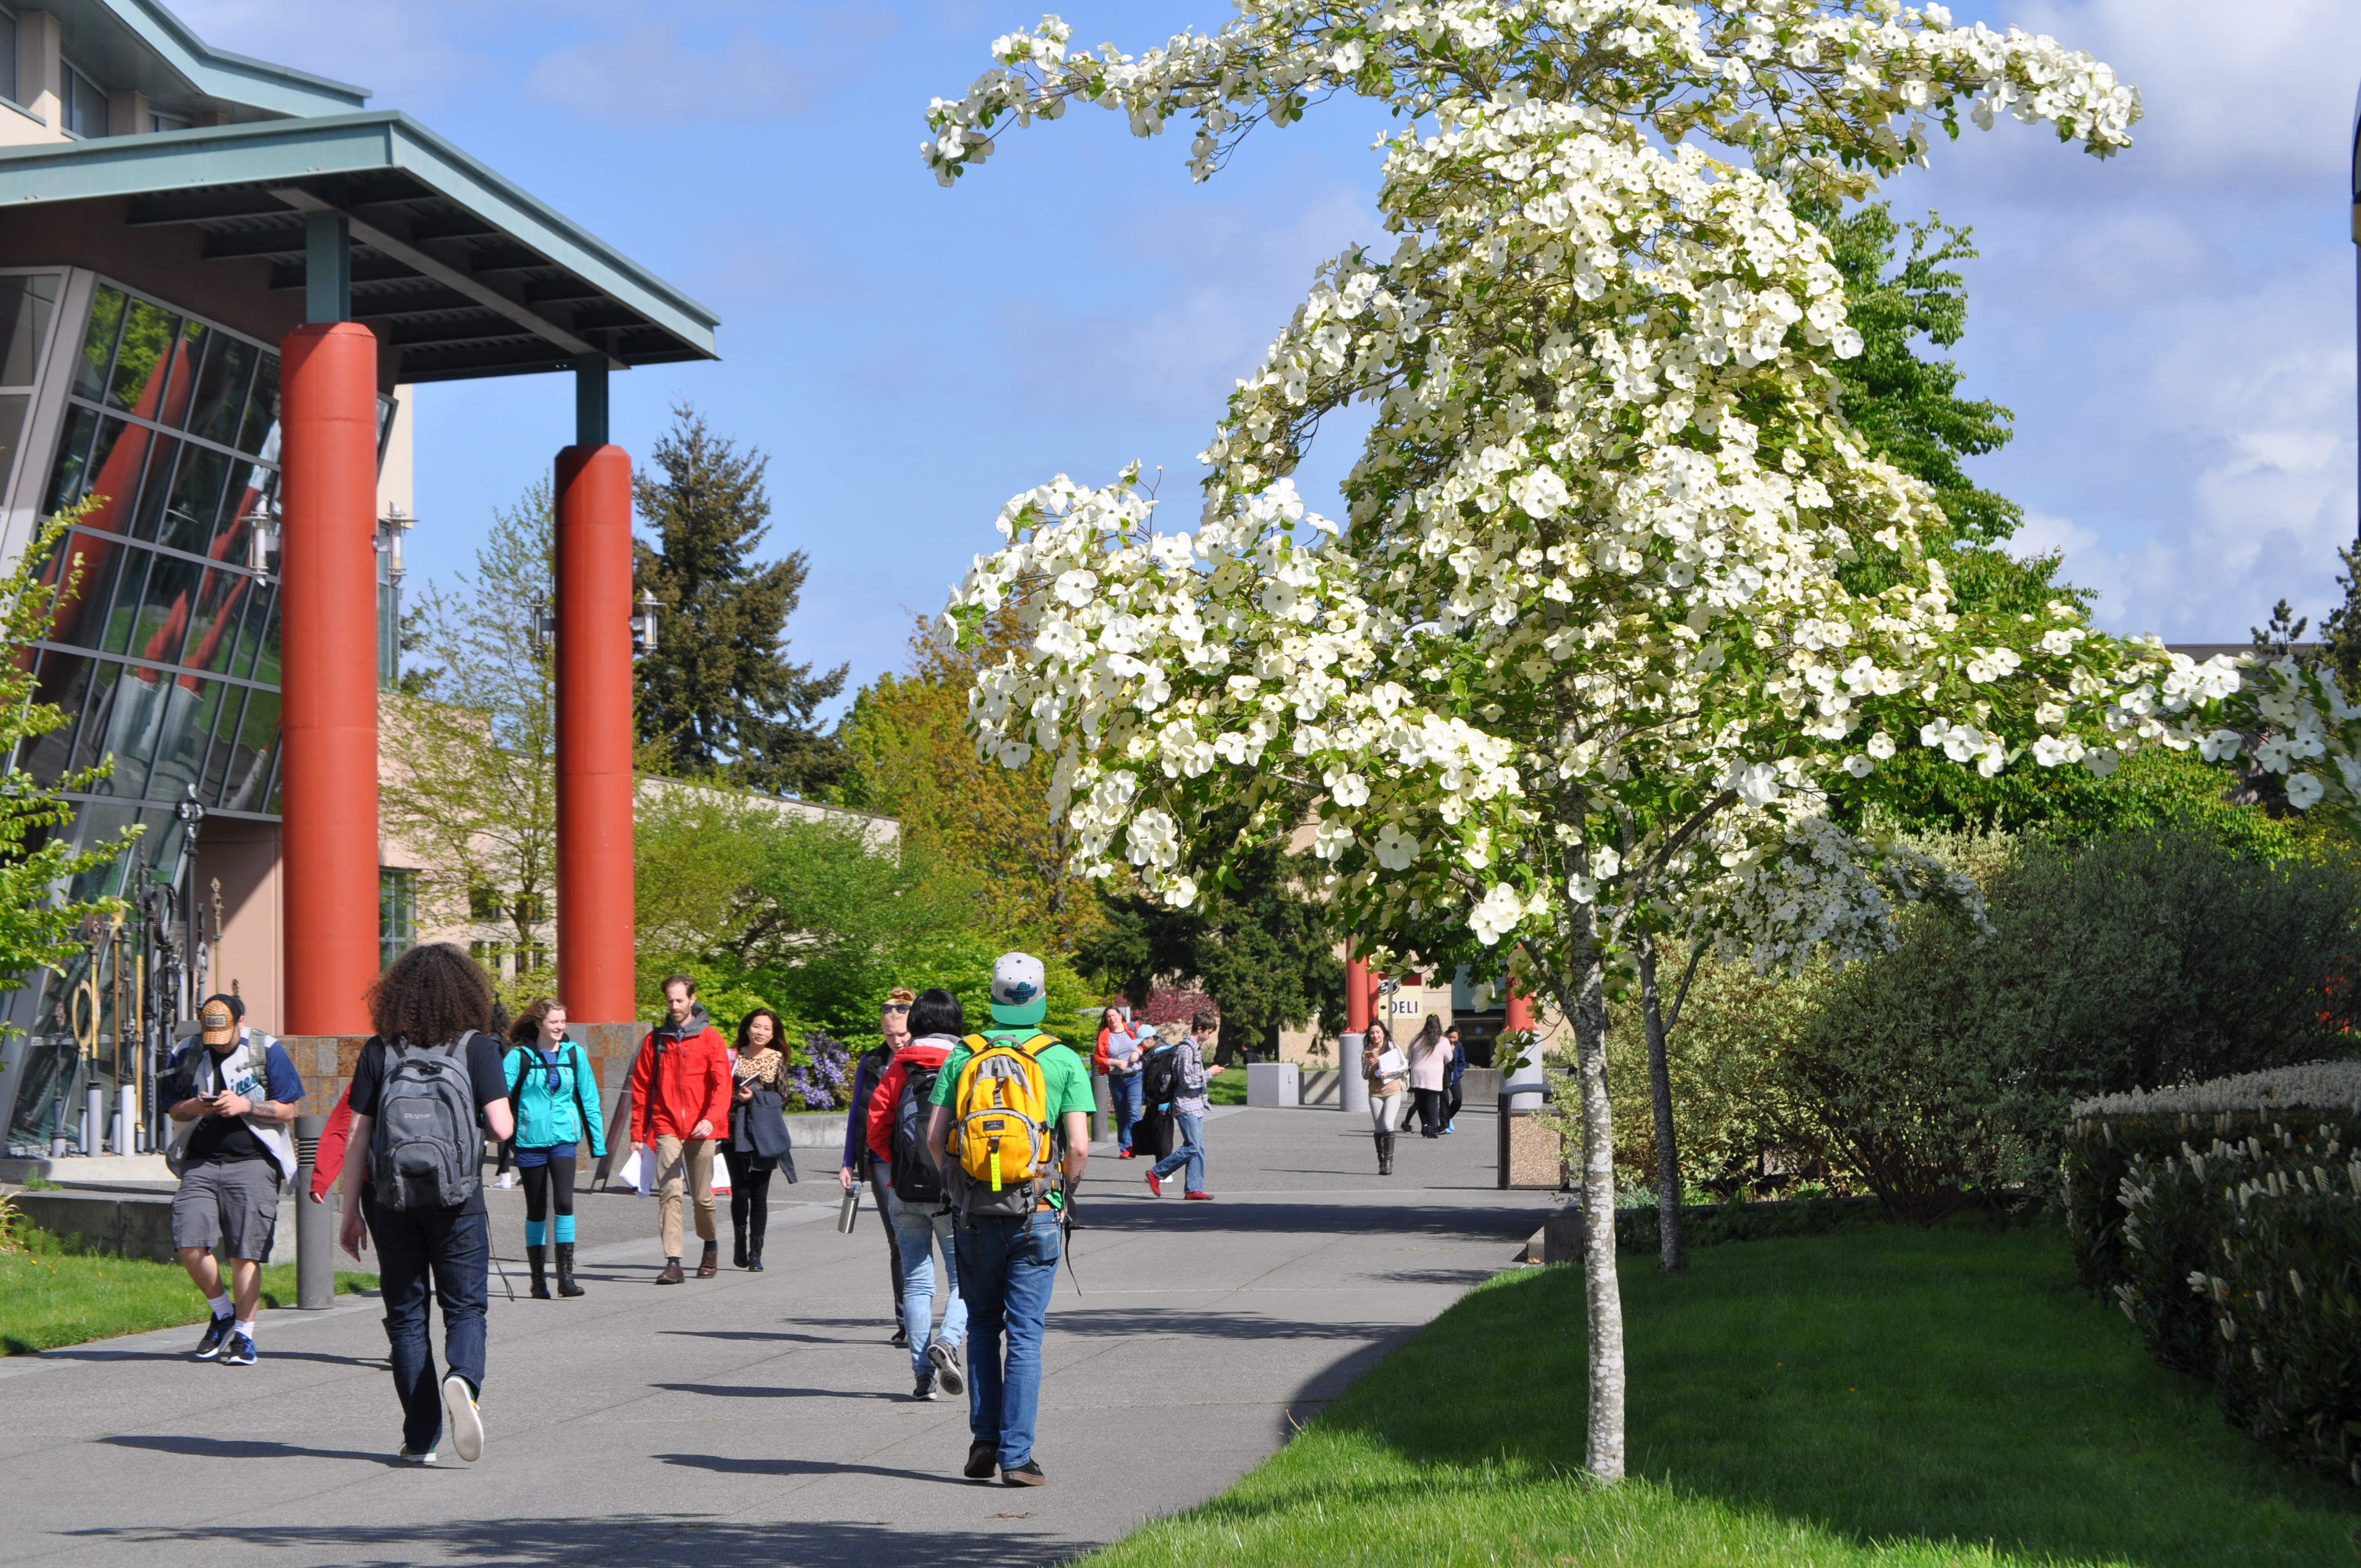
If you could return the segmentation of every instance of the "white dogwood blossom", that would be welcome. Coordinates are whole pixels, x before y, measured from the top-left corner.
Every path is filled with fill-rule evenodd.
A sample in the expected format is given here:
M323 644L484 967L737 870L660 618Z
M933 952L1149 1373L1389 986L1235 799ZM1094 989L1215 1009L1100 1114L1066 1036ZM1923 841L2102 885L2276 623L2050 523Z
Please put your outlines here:
M947 185L991 151L997 134L1084 102L1124 112L1139 136L1192 120L1191 171L1210 175L1259 120L1290 121L1335 91L1382 99L1410 121L1385 147L1379 208L1396 240L1386 256L1356 247L1320 269L1302 305L1235 393L1202 458L1211 472L1193 529L1159 531L1136 466L1103 488L1060 478L1011 499L941 622L954 639L995 613L1016 616L1031 647L978 675L970 722L984 755L1050 753L1081 874L1133 876L1176 905L1196 899L1202 866L1246 844L1308 832L1343 926L1380 940L1418 922L1455 921L1484 945L1516 944L1595 1058L1603 1047L1602 948L1646 909L1774 965L1881 950L1898 900L1967 894L1917 855L1839 828L1832 803L1875 799L1884 766L1911 740L1990 776L2014 765L2108 771L2139 745L2195 746L2290 774L2290 800L2355 801L2353 713L2315 671L2168 654L2156 641L2103 637L2065 599L2036 616L1969 611L1924 543L1949 532L1928 488L1868 451L1840 413L1831 364L1861 351L1828 243L1790 201L1859 195L1931 148L1930 130L2006 112L2103 156L2127 146L2138 96L2087 54L1884 0L1761 0L1704 5L1543 0L1242 4L1237 21L1141 54L1075 49L1057 19L994 44L995 69L929 112L928 165ZM1323 417L1357 403L1372 421L1337 521L1309 512L1290 478ZM1586 1181L1611 1212L1604 1083L1585 1071ZM1620 1475L1622 1457L1594 1416L1592 1469ZM1723 162L1702 145L1743 148L1752 168Z

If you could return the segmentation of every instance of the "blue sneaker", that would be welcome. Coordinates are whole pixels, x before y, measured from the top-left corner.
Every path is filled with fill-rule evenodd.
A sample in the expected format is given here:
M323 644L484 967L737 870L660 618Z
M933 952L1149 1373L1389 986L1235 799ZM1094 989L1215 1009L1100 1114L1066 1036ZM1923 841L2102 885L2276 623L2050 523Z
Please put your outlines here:
M256 1364L257 1356L250 1336L232 1331L217 1358L217 1364L229 1366L250 1366Z
M212 1360L217 1357L234 1325L234 1317L226 1315L213 1317L194 1354L194 1358L201 1360Z
M1455 1119L1451 1122L1447 1122L1442 1130L1442 1134L1448 1135L1455 1133Z

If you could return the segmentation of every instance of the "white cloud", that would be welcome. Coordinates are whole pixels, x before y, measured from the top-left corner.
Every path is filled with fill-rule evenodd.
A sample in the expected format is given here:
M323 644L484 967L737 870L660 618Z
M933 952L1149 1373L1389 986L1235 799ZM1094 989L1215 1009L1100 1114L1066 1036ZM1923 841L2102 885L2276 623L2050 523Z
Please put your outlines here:
M1894 181L1885 192L1904 216L1934 203L1949 221L1972 225L1984 258L1966 268L1973 311L1959 351L1969 395L1990 396L2017 411L2017 439L1974 471L2029 511L2016 549L2062 548L2067 577L2101 590L2102 624L2193 641L2239 641L2282 594L2315 618L2335 600L2336 549L2356 536L2354 284L2345 183L2361 10L2347 0L2277 0L2233 7L2193 0L2036 0L1961 7L1962 18L2020 25L2098 54L2142 89L2146 114L2131 152L2102 163L2014 125L1938 149L1934 174Z

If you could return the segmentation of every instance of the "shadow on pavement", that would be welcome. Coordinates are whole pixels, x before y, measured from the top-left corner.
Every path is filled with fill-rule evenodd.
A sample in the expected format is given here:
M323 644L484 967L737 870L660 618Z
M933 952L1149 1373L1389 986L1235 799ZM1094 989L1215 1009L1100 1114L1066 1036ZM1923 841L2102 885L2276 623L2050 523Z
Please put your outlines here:
M1295 1234L1400 1234L1457 1238L1491 1234L1521 1242L1540 1225L1546 1211L1539 1205L1519 1204L1496 1208L1409 1202L1390 1204L1323 1202L1316 1191L1290 1200L1221 1201L1217 1190L1215 1202L1190 1204L1177 1199L1128 1201L1093 1195L1077 1205L1076 1234L1087 1235L1093 1232L1123 1234L1190 1228L1202 1231Z
M706 1470L717 1474L787 1477L810 1475L864 1475L892 1479L938 1483L982 1490L986 1484L967 1480L951 1469L962 1455L954 1454L950 1464L939 1471L926 1471L814 1460L738 1458L702 1454L662 1453L651 1456L664 1464Z
M1412 1331L1400 1322L1351 1322L1271 1319L1256 1314L1154 1307L1092 1307L1087 1294L1077 1302L1057 1302L1049 1324L1059 1334L1081 1338L1113 1338L1191 1336L1238 1342L1265 1340L1391 1342Z
M528 1568L612 1561L641 1568L773 1568L782 1564L844 1563L865 1568L978 1568L1060 1562L1074 1554L1073 1543L1034 1531L903 1530L884 1522L799 1520L764 1523L644 1514L591 1519L560 1517L483 1520L443 1519L379 1526L203 1525L188 1529L98 1528L61 1533L81 1543L166 1546L236 1541L249 1544L258 1557L301 1562L501 1564ZM430 1476L422 1485L437 1486L445 1478Z
M707 1384L664 1383L650 1387L668 1391L726 1398L862 1399L896 1399L899 1396L879 1391L859 1391L756 1386L726 1386Z
M658 1333L663 1336L687 1337L745 1342L787 1342L830 1345L847 1343L840 1338L810 1334L746 1330L715 1330L711 1331L660 1330Z
M185 1351L128 1351L67 1348L38 1353L47 1360L99 1363L127 1362L194 1363L194 1358ZM388 1364L384 1356L348 1356L313 1352L284 1351L265 1346L256 1354L264 1362L302 1361L371 1370L384 1370Z
M155 1435L115 1435L98 1440L107 1445L159 1452L187 1456L247 1461L310 1458L359 1461L381 1467L392 1466L396 1456L384 1452L368 1453L312 1449L269 1441L229 1440L181 1434Z

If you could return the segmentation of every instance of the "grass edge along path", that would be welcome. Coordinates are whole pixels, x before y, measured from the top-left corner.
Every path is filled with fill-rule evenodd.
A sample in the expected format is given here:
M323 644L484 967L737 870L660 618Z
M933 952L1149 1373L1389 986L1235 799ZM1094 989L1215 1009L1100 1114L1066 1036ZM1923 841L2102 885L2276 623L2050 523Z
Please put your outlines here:
M74 1241L27 1228L19 1233L27 1252L0 1255L0 1355L20 1355L159 1329L202 1324L209 1311L180 1265L82 1252ZM294 1264L267 1265L263 1271L263 1304L267 1309L291 1306L298 1296ZM338 1271L334 1288L340 1294L377 1288L376 1274Z
M1479 1287L1376 1368L1290 1443L1223 1495L1086 1558L1092 1568L1167 1568L1175 1562L1259 1565L1546 1563L1641 1568L1726 1564L1891 1568L2334 1564L2361 1557L2361 1495L2292 1466L2225 1426L2207 1385L2151 1364L2122 1314L2075 1288L2061 1231L1974 1225L1927 1232L1893 1226L1703 1249L1682 1277L1626 1265L1622 1284L1630 1355L1630 1481L1601 1488L1581 1475L1584 1371L1580 1275L1572 1266L1511 1272Z

